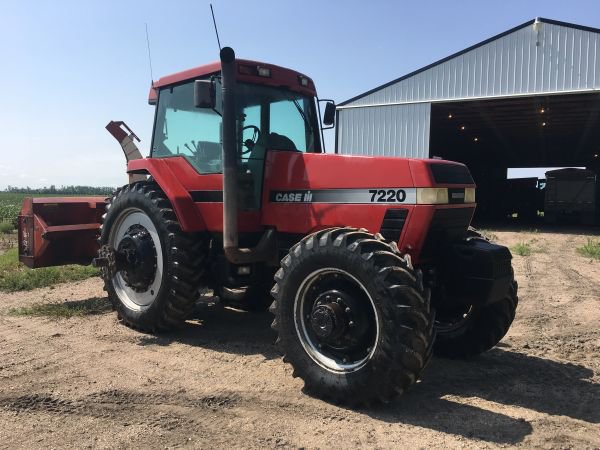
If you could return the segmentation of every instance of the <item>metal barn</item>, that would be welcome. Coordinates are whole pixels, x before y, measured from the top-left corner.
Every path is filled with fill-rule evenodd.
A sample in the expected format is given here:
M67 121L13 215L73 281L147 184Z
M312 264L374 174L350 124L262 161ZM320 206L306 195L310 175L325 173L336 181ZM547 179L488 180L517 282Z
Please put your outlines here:
M563 166L586 167L598 170L600 163L600 30L593 28L541 18L537 18L416 71L338 104L336 152L346 154L416 157L420 158L437 157L464 162L469 166L478 184L479 202L484 210L498 194L497 186L506 180L507 167L556 167Z

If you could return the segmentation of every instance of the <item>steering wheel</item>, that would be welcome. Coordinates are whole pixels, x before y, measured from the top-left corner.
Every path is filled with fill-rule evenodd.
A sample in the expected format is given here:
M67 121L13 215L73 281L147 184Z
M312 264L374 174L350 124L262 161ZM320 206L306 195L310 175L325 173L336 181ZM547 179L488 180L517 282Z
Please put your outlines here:
M242 136L244 130L249 129L253 130L252 136L250 139L246 139L243 144L247 149L242 151L242 154L246 154L251 152L258 141L260 139L261 133L260 129L256 126L252 125L248 125L243 127L242 132Z

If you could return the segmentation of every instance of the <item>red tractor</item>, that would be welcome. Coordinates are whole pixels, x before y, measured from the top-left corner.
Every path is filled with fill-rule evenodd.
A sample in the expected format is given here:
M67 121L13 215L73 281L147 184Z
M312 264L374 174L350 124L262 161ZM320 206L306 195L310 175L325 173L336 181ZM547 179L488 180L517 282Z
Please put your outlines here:
M168 331L184 322L208 289L225 303L246 310L270 310L274 315L273 328L285 360L304 381L306 390L318 396L352 404L391 399L415 383L433 354L449 357L468 357L493 348L507 332L515 316L517 293L509 250L486 240L469 227L475 208L475 185L466 166L448 161L336 155L323 153L319 103L312 80L300 73L270 64L236 59L232 48L223 48L218 62L159 79L151 88L150 103L157 105L150 157L142 158L134 144L135 135L113 121L107 128L119 139L125 151L130 182L109 198L27 199L20 216L19 245L21 261L32 267L93 261L100 268L110 300L123 324L148 332ZM328 101L322 123L332 126L335 106Z

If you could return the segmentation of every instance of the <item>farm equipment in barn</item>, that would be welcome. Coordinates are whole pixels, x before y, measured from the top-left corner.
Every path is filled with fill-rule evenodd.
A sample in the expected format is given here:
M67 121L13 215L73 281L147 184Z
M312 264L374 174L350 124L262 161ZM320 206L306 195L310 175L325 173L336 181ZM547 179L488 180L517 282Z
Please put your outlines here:
M148 332L168 331L185 321L205 289L212 289L222 302L246 310L270 311L276 316L273 325L285 361L291 364L309 392L340 402L359 403L390 399L415 384L433 353L450 357L474 356L493 347L503 338L514 318L518 298L508 249L488 241L469 227L476 206L474 182L466 166L448 161L344 156L323 153L319 106L313 81L301 73L269 64L236 59L232 48L222 48L221 61L159 79L150 90L150 103L157 105L151 155L145 159L136 154L133 133L116 121L110 128L126 154L130 182L105 201L27 199L19 220L20 259L31 267L72 262L92 262L100 268L108 295L123 324ZM322 124L332 125L335 106L327 102Z
M574 168L564 168L546 172L547 182L545 192L544 218L546 223L554 224L561 221L588 225L595 225L600 218L599 208L600 188L597 175L593 170Z

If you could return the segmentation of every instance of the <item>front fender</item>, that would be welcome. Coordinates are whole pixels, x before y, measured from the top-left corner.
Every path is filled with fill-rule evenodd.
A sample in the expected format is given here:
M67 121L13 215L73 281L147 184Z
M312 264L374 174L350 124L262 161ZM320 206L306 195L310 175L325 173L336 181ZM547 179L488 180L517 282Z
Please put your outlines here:
M151 176L165 194L171 203L177 218L184 232L197 232L206 230L206 225L190 194L182 184L165 161L166 160L146 158L129 161L127 170L128 174L141 174L145 173Z

